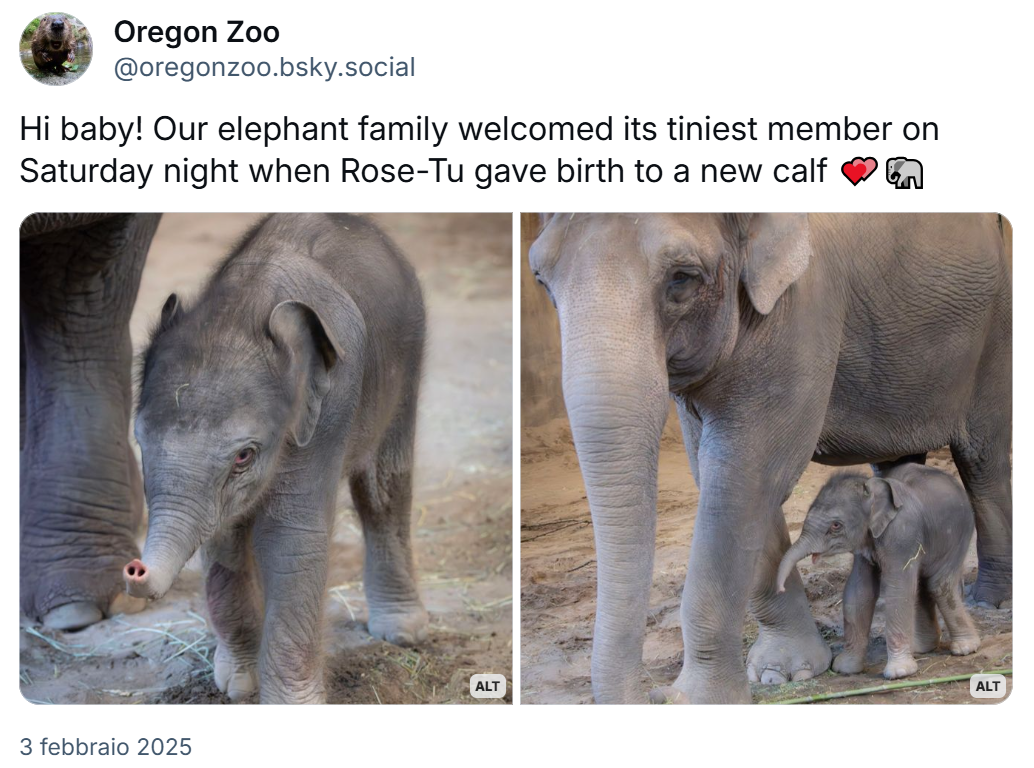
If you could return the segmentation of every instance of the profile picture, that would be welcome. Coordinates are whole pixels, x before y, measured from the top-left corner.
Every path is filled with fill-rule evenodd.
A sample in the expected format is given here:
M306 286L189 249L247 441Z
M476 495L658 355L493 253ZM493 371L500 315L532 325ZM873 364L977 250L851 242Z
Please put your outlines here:
M88 69L92 55L92 39L85 25L76 16L61 12L48 12L35 17L22 32L19 49L22 66L28 74L39 82L48 85L65 85L78 79Z

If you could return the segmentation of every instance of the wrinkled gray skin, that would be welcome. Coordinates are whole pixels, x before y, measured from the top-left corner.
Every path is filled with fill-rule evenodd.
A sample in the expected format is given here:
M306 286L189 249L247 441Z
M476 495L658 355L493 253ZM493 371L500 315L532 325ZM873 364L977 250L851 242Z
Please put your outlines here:
M140 470L129 446L132 352L128 325L146 255L161 214L51 214L32 214L21 224L20 265L21 406L20 603L26 617L55 629L76 630L115 613L139 610L145 602L122 593L122 566L139 552L132 537L142 514L143 497Z
M1011 288L1001 232L995 215L574 214L547 214L544 229L530 250L530 265L557 305L561 330L564 395L593 520L599 571L591 679L596 702L644 702L642 655L655 543L658 450L670 394L676 402L690 463L700 494L681 612L685 650L683 670L673 686L653 692L654 701L750 702L748 680L775 683L812 677L828 668L832 654L815 627L799 576L791 572L785 594L774 591L776 568L790 541L781 508L810 459L830 464L883 463L950 445L976 512L980 569L973 595L979 601L997 604L1011 595ZM749 604L760 630L744 666L741 651L743 623Z
M340 478L347 477L367 542L364 580L372 635L405 646L426 639L428 617L417 593L410 544L411 477L416 410L425 328L421 291L413 269L386 236L364 219L342 214L276 214L259 224L219 269L196 304L186 309L170 295L144 360L136 433L142 454L149 521L143 557L126 565L127 588L134 596L161 598L194 551L202 548L209 611L218 639L214 675L217 686L235 700L250 694L260 682L263 703L315 703L325 700L321 631L330 538Z
M783 557L776 578L777 592L783 592L785 582L800 559L853 552L855 561L843 597L845 648L833 661L833 670L843 674L858 674L864 667L872 618L878 596L883 593L886 616L887 663L882 675L891 680L915 674L919 668L912 655L937 649L940 637L936 609L940 609L951 638L950 650L954 655L968 655L979 649L980 637L964 605L962 590L962 567L974 529L974 513L963 488L944 472L909 462L888 470L879 477L869 478L852 472L829 479L808 511L800 536Z

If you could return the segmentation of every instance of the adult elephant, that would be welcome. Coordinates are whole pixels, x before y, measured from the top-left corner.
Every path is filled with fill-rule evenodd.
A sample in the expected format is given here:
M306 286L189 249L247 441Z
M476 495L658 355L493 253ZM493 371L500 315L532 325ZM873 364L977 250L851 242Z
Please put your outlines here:
M140 610L144 601L123 594L122 566L139 554L133 536L142 514L143 500L140 471L129 444L132 350L128 326L145 259L161 214L33 214L21 224L21 412L20 589L23 614L56 629L80 629L114 613Z
M700 497L681 608L684 666L674 686L652 693L651 699L698 702L749 702L749 680L771 683L805 679L828 669L831 652L818 633L796 570L781 595L775 592L775 571L790 541L781 508L810 459L829 464L884 463L949 445L977 513L979 575L972 596L995 605L1011 596L1011 278L999 221L994 215L618 214L546 214L544 229L530 250L530 265L558 309L561 330L564 397L592 514L599 569L591 680L597 702L641 702L642 651L653 564L659 441L672 395ZM760 633L748 656L746 674L741 652L743 622L750 603Z

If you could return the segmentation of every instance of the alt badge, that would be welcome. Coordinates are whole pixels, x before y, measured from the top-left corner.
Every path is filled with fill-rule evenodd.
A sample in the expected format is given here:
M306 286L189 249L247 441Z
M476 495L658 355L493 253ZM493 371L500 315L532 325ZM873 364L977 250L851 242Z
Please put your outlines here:
M507 682L505 676L501 674L475 674L470 679L470 696L477 698L501 698L505 695L507 687Z
M1003 698L1006 694L1006 679L1004 675L998 674L977 674L970 678L970 692L972 697L977 698Z

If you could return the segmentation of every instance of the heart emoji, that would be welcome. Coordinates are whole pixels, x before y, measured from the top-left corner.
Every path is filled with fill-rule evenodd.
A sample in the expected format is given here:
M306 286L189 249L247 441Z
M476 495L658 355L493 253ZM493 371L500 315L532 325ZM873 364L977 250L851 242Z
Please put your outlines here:
M843 164L842 168L842 172L855 187L859 182L868 178L877 168L877 161L873 158L866 158L856 157L851 161Z

